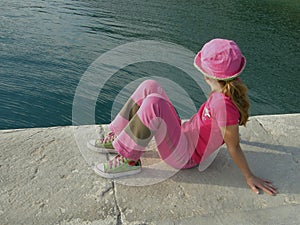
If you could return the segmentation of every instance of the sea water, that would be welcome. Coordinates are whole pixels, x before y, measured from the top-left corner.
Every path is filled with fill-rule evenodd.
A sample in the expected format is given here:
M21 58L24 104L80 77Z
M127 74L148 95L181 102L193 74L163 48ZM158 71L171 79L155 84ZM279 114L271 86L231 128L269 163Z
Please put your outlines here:
M281 0L241 1L213 0L209 1L195 0L188 1L176 0L133 0L129 1L109 0L58 0L50 1L30 0L26 1L16 0L1 0L0 5L0 129L57 126L71 125L73 104L75 94L81 79L92 63L105 53L124 44L144 40L173 43L195 53L200 50L203 44L213 38L221 37L236 40L247 59L247 66L240 78L248 85L251 104L251 115L289 113L300 112L299 78L300 2L296 0L290 1ZM95 107L95 123L109 123L113 116L112 110L116 98L125 86L141 78L157 76L181 86L197 108L206 99L205 94L189 76L177 67L163 63L150 61L132 64L120 69L108 79L99 93ZM185 120L192 112L183 110L187 107L182 100L174 99L179 108L183 104L180 114ZM132 57L129 52L127 57Z

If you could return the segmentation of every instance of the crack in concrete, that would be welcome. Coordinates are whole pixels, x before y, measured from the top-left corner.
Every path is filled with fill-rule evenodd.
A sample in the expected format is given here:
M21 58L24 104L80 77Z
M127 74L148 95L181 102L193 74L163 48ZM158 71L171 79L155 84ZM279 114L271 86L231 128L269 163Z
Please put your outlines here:
M43 130L40 130L36 132L27 137L24 141L32 140L31 139L32 137L38 134L43 132Z
M286 146L283 146L275 139L274 138L274 137L271 132L267 130L264 126L264 124L260 121L258 120L260 119L255 118L255 119L262 128L266 133L267 134L270 136L271 136L272 140L279 146L282 146L282 147L285 151L285 152L290 154L292 160L295 164L299 164L299 162L295 157L294 158L295 154L287 149L286 150Z
M262 122L255 118L255 119L265 132L269 135L271 135L271 133L267 131L267 130L264 126Z
M107 188L101 192L101 197L102 197L106 194L112 189L113 189L113 187L109 187Z
M113 180L112 182L113 196L116 207L117 215L117 219L116 223L117 221L116 225L121 225L123 224L122 219L122 213L118 204L116 196L115 182Z
M32 180L36 178L39 171L39 166L37 166L34 171L34 173L31 177L30 180Z

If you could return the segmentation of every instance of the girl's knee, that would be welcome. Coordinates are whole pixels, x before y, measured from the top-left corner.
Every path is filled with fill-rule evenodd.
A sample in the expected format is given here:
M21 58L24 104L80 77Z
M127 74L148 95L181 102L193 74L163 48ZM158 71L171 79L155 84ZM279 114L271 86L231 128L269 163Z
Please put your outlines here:
M157 81L150 79L144 81L140 84L139 88L142 88L149 91L149 93L158 93L162 92L162 89L160 85Z
M153 103L161 105L169 105L170 103L164 96L158 93L152 93L148 95L145 99L145 103L150 103L154 104Z
M159 83L155 80L152 79L148 79L144 81L140 84L142 85L151 86L159 86Z

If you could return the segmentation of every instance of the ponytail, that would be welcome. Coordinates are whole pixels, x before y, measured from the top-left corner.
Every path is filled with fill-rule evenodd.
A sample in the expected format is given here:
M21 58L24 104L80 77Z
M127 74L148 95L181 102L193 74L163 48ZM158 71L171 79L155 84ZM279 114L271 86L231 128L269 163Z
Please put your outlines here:
M237 78L236 79L228 81L219 81L219 83L223 86L222 89L222 93L231 98L231 99L234 104L238 109L240 116L239 125L243 125L245 126L248 120L249 114L248 110L249 110L250 105L249 100L247 93L248 90L246 86Z

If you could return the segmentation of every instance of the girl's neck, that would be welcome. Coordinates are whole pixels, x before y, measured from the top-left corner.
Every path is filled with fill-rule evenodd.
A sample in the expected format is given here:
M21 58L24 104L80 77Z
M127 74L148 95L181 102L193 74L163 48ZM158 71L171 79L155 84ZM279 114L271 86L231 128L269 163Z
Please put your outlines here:
M211 93L220 92L221 94L222 90L221 88L220 88L211 88Z
M222 92L222 88L219 82L217 81L213 82L212 82L209 84L211 89L211 93L218 92Z
M222 92L222 87L221 85L217 80L209 78L210 77L205 77L206 82L207 82L211 89L211 93L218 92Z

